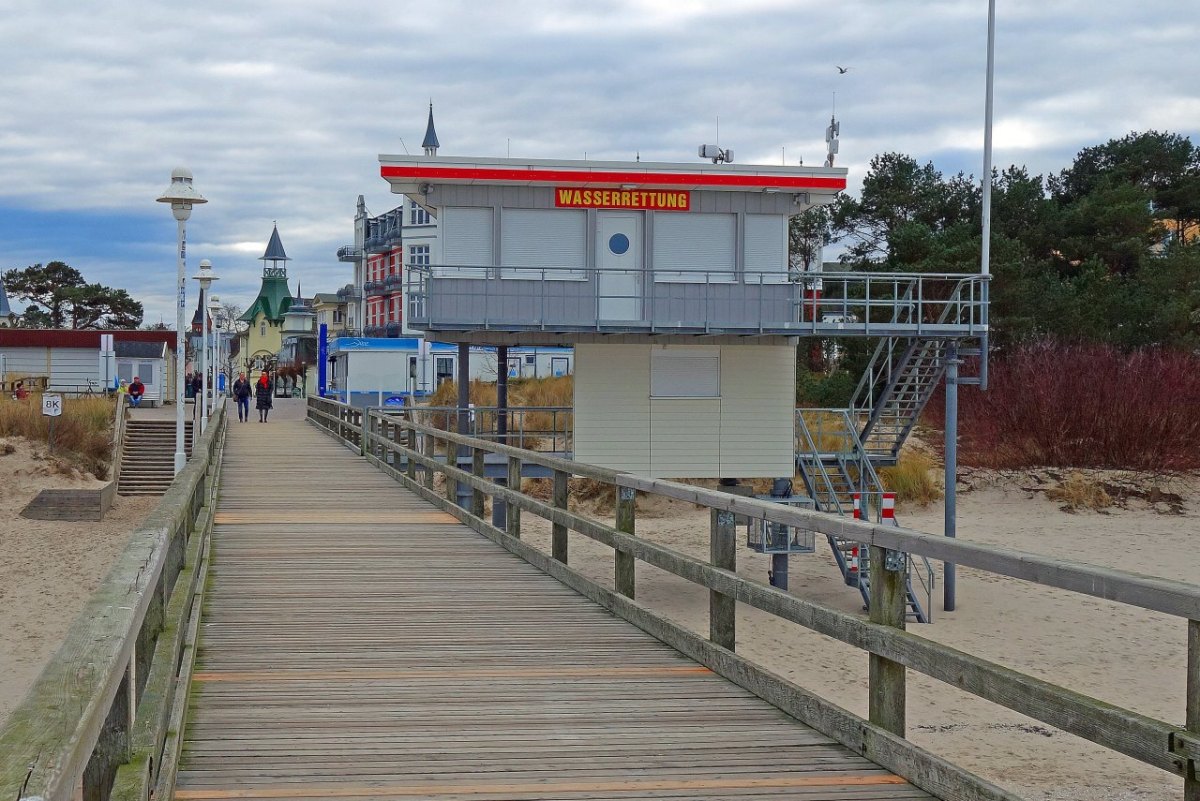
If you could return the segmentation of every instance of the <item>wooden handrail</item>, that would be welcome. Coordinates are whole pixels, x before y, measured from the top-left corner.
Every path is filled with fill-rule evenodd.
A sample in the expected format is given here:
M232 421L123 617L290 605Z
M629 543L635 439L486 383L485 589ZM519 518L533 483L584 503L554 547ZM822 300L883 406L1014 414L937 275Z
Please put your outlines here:
M1185 778L1185 799L1196 797L1200 731L1200 586L1013 550L959 541L726 494L698 487L607 470L422 425L400 417L368 411L356 435L368 460L467 524L646 629L717 668L728 669L730 678L756 676L744 686L785 708L799 689L745 661L730 663L734 634L713 623L712 642L702 646L633 601L632 571L621 565L634 558L709 589L715 601L711 613L731 622L733 617L718 598L733 599L866 651L873 657L871 714L868 722L809 696L810 723L876 759L883 742L888 754L915 747L884 735L903 737L904 671L913 669L995 703ZM727 557L715 558L723 514L734 513L867 543L874 550L872 565L882 571L886 551L902 551L969 565L985 571L1182 617L1188 622L1187 722L1182 727L1107 703L905 631L902 619L870 620L817 604L737 575ZM573 475L611 483L619 493L636 490L706 506L713 510L714 562L707 562L633 536L632 510L613 527L568 511L557 490ZM480 493L551 522L555 533L571 530L614 549L618 592L607 591L567 567L565 536L555 538L552 559L519 542L519 530L496 528L480 517ZM553 504L522 494L517 481L506 487L484 478L474 466L483 452L552 469L556 490ZM429 490L435 472L470 487L474 514ZM433 458L431 441L468 449L473 469L460 469L455 458ZM841 737L848 719L872 728L874 738ZM942 764L973 788L983 787L978 778ZM916 771L909 779L933 792ZM393 453L394 468L377 455ZM424 474L424 482L415 481L414 465ZM998 797L992 787L976 797ZM392 428L392 436L382 436L384 422ZM928 768L928 754L917 761ZM714 651L718 639L728 644Z
M219 455L225 426L225 411L222 407L196 446L195 453L142 525L136 530L112 569L68 631L63 644L47 665L28 694L0 731L0 799L72 800L82 785L84 797L109 799L116 770L130 759L136 727L157 712L140 703L155 663L154 656L164 631L164 612L186 564L187 547L198 527L203 527L216 489L214 462ZM149 653L139 653L138 642L149 645ZM182 636L173 628L171 637Z

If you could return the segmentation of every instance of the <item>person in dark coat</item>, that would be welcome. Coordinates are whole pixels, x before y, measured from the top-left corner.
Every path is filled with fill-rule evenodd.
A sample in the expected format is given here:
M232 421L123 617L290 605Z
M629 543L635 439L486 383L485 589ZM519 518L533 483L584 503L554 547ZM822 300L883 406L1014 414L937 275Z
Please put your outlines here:
M252 387L244 372L242 372L233 384L232 389L236 404L240 421L244 422L248 420L249 414L249 399L252 392Z
M260 422L266 422L269 411L272 407L273 386L265 370L256 383L255 390L256 404L260 417Z

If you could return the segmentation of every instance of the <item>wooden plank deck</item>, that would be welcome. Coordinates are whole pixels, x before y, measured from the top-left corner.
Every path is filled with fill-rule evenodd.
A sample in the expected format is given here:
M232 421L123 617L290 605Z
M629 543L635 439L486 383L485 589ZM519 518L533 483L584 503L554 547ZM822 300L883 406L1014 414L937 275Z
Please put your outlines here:
M312 427L298 420L231 425L213 539L213 561L176 798L181 799L601 799L930 799L928 795L719 677L594 604L427 504Z

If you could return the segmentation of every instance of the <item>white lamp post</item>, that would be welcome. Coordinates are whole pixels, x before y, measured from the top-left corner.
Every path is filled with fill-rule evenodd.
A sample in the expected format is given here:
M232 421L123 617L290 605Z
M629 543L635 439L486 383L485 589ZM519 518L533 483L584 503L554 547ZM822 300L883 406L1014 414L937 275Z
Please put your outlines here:
M192 173L188 169L180 167L172 172L171 185L156 201L170 204L177 223L178 237L177 296L177 336L176 359L176 448L174 456L174 467L176 475L182 470L186 462L184 438L184 371L186 355L185 334L186 280L185 276L186 246L185 223L189 219L193 205L203 204L208 201L194 189Z
M215 295L210 298L209 305L209 312L213 321L214 331L212 347L212 388L210 414L215 413L217 408L217 393L219 389L219 377L221 362L221 338L222 328L219 316L221 308L219 298Z
M209 388L208 377L210 330L208 308L208 293L213 281L218 280L213 271L211 263L208 259L202 259L199 265L199 271L192 279L199 281L200 289L199 308L201 316L201 347L199 351L200 360L198 368L202 384L200 394L195 399L195 410L199 419L199 431L201 435L206 429L208 404L206 400L206 393Z

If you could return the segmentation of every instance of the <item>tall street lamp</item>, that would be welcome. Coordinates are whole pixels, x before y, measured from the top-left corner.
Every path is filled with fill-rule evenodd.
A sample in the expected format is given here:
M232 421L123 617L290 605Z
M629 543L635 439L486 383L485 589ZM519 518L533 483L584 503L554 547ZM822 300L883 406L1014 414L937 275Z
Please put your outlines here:
M172 172L171 185L156 201L170 204L173 215L177 221L178 239L177 293L177 331L175 392L176 396L176 448L174 456L174 470L176 475L182 470L186 462L184 438L184 371L186 355L185 333L186 281L185 275L186 247L185 223L189 219L193 205L207 203L206 199L196 191L192 184L193 176L187 168L179 167Z
M201 434L206 430L208 405L206 401L206 391L210 388L208 376L210 331L208 307L208 292L216 278L209 259L200 260L198 273L192 278L200 284L199 310L201 315L201 346L199 350L199 361L198 370L201 377L201 392L195 399L195 409L199 417L199 430Z
M212 388L210 414L215 414L217 407L217 393L220 388L219 376L221 364L221 354L222 344L221 339L222 327L219 315L221 308L219 297L212 295L209 302L209 311L214 327L212 349Z

